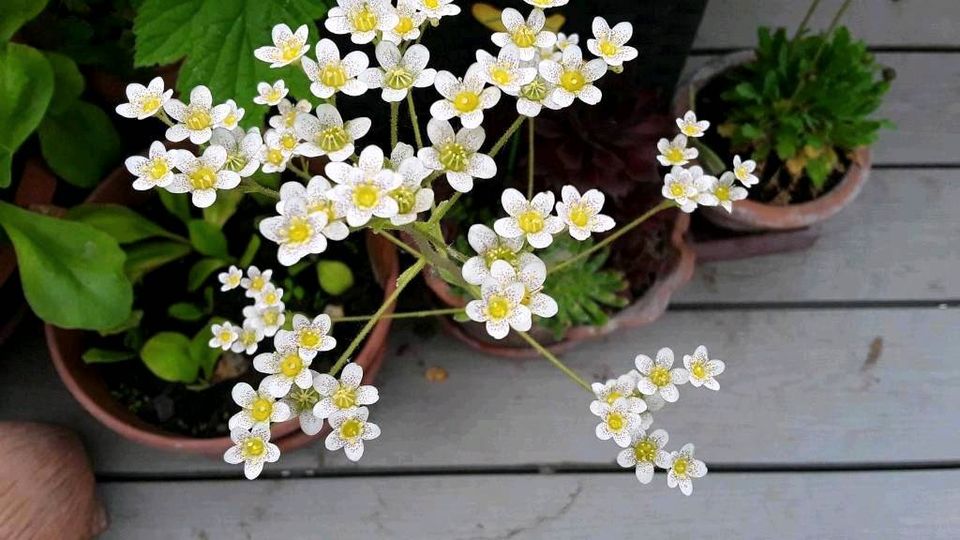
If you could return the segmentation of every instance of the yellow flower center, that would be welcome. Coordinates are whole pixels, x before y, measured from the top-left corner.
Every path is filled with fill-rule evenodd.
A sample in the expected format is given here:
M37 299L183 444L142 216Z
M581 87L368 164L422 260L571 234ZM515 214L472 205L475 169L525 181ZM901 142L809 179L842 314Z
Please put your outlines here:
M684 196L686 192L685 187L681 184L677 183L673 183L670 187L670 192L672 196L676 197L680 197Z
M729 187L725 186L718 186L714 193L717 198L721 201L728 201L730 198L730 191Z
M290 393L287 397L292 401L297 412L311 410L320 399L319 394L312 386L306 389L301 389L298 387L293 387Z
M161 158L158 158L153 160L147 169L148 176L155 181L159 181L160 180L169 173L169 167L165 160Z
M251 417L258 422L262 422L266 421L271 417L273 409L273 402L270 400L259 396L251 405L250 412Z
M626 425L626 421L622 415L616 412L611 412L607 417L606 422L609 429L613 432L618 432L622 430Z
M292 39L283 43L280 49L282 58L285 62L289 62L297 58L300 54L302 47L300 43Z
M664 156L670 163L677 164L684 162L685 158L683 149L678 147L672 146L664 153Z
M687 136L691 136L695 137L700 135L703 131L695 124L689 123L685 123L681 128L682 133Z
M655 385L659 387L663 387L670 383L671 379L669 371L665 368L657 366L650 373L649 377L651 381Z
M197 190L203 190L212 189L216 183L217 177L216 172L211 167L203 165L187 175L192 187Z
M689 460L685 458L677 458L674 462L672 468L675 474L682 477L685 476L689 467Z
M272 88L267 92L265 93L264 97L267 102L271 103L275 103L281 100L283 96L280 90L276 88Z
M424 0L424 4L427 8L432 9L437 9L439 6L439 0Z
M280 141L281 146L287 150L291 151L297 146L298 142L297 138L293 133L287 132L281 136Z
M187 128L193 131L198 131L210 127L212 120L208 111L200 109L202 110L193 110L186 115L185 120L185 124Z
M286 128L293 128L295 124L295 121L298 115L299 111L295 108L290 110L283 114L283 123Z
M343 423L340 428L340 437L347 440L354 440L360 437L363 429L363 425L361 421L357 419L351 418Z
M274 166L279 166L285 161L285 157L282 151L276 148L270 148L267 152L266 157L268 163Z
M605 400L607 404L612 405L619 399L623 396L619 393L615 391L609 393Z
M402 67L396 67L386 72L384 80L384 83L388 88L396 90L403 90L411 87L414 81L412 74Z
M235 126L237 122L237 118L235 114L231 112L224 118L223 122L226 127L231 127Z
M320 74L320 80L323 85L334 88L340 88L347 82L347 76L345 71L341 64L337 63L330 63L324 67Z
M237 172L243 169L247 164L249 160L243 152L239 150L228 154L227 160L224 167L232 171Z
M250 289L256 292L260 291L264 287L266 283L262 276L258 276L251 279L250 285Z
M598 48L604 56L614 56L619 51L619 47L614 43L606 39L600 41Z
M510 302L504 297L497 295L492 295L487 302L487 312L490 317L495 320L501 320L507 317L510 313Z
M227 280L227 284L231 286L235 287L240 284L241 279L241 275L239 274L232 274L228 276Z
M528 48L533 46L536 40L536 34L527 25L521 25L512 35L512 40L519 48Z
M389 194L397 202L399 209L399 214L408 214L413 210L416 200L415 192L405 187L400 187Z
M450 142L441 146L439 150L439 160L447 171L457 172L461 172L465 171L469 164L470 155L467 149L459 143L454 142Z
M223 343L229 343L233 339L232 333L228 330L221 330L217 338Z
M252 345L256 342L256 333L253 331L243 331L240 339L242 344L246 347Z
M288 355L281 361L280 368L280 372L287 377L292 378L298 375L301 371L303 367L303 363L298 354L295 353Z
M569 218L572 223L578 227L582 228L587 226L591 216L587 208L583 204L579 204L570 209Z
M546 98L548 89L544 81L537 79L532 82L522 87L520 92L521 96L531 101L539 103Z
M365 3L362 8L353 14L351 20L355 29L360 32L369 32L375 30L378 25L378 20L377 16L373 11L369 9L369 6Z
M538 212L534 210L528 210L524 212L517 218L519 227L524 233L531 234L537 233L543 230L544 226L544 220L542 215Z
M329 153L337 151L343 148L349 141L349 136L345 130L341 127L333 126L320 131L315 138L315 143L325 152Z
M322 340L322 335L316 331L307 329L300 332L298 342L300 347L308 349L313 349L318 347Z
M380 189L375 185L371 183L364 183L355 187L353 194L353 202L358 208L367 210L375 208L379 204L380 196Z
M453 102L455 108L462 113L467 113L475 110L480 104L479 96L475 93L470 91L463 91L455 96Z
M702 362L695 362L691 368L691 372L694 377L698 379L703 379L707 377L708 372L704 363Z
M356 390L342 386L340 386L338 390L334 392L331 398L335 406L340 409L348 409L357 405Z
M159 109L161 105L161 101L159 96L154 95L150 95L145 97L141 103L140 108L143 113L152 113Z
M279 312L272 310L267 310L262 315L262 320L269 326L275 326L279 319Z
M325 199L318 199L307 208L310 213L325 213L328 221L331 222L335 220L337 216L333 204L329 201Z
M408 33L414 28L414 24L412 18L405 16L400 16L398 24L394 27L394 32L401 36L402 36Z
M258 437L250 437L243 442L242 449L243 455L248 458L255 458L264 454L266 450L266 446L262 439Z
M644 438L639 443L634 446L634 456L638 462L653 462L656 456L657 450L656 444L648 438Z
M512 76L510 71L500 66L495 66L490 69L490 75L492 80L497 84L502 86L507 85L512 81Z
M745 166L741 165L734 170L736 178L742 181L746 180L750 175Z
M569 92L574 93L578 92L585 86L587 82L582 72L575 70L565 70L560 78L560 86Z
M496 247L492 248L483 254L484 260L488 268L492 266L495 261L502 260L507 262L515 267L518 261L516 253L508 247L503 245L497 245Z
M277 293L272 291L263 296L263 301L268 305L272 305L276 304L279 299Z

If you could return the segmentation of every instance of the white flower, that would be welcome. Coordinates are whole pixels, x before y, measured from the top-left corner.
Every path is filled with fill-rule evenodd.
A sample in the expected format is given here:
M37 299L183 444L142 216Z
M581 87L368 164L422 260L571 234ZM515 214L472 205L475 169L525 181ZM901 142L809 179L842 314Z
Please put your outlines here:
M600 233L608 231L615 226L614 220L608 216L599 213L605 203L605 197L601 192L595 189L589 190L581 196L578 189L568 184L561 189L562 201L556 203L556 212L567 226L571 236L580 241L586 240L593 233Z
M258 477L262 470L265 463L273 463L279 460L280 450L276 445L270 442L270 432L268 428L262 426L250 431L239 429L230 431L234 445L225 452L224 459L227 463L234 464L244 463L244 471L246 478L252 480Z
M245 319L237 341L232 345L231 350L236 353L243 353L250 355L255 353L259 344L265 337L263 328L257 320L249 319Z
M218 275L218 281L222 284L221 291L225 292L236 288L240 286L243 277L243 273L239 268L232 264L227 271L223 272Z
M272 276L272 270L267 269L262 272L255 266L250 266L247 270L247 277L241 280L241 285L246 291L245 296L252 298L256 298L267 284L269 284Z
M688 443L678 451L658 454L657 465L668 470L667 479L667 484L670 488L679 487L681 492L687 496L691 495L693 490L692 479L704 477L707 473L707 466L701 461L694 458L694 445Z
M577 46L569 46L563 51L560 63L550 60L544 60L540 62L539 67L540 75L548 82L556 86L551 95L553 101L561 108L570 106L576 98L592 106L600 102L603 93L593 83L604 75L607 70L607 65L603 60L597 59L584 62L581 49Z
M352 461L358 461L362 456L364 449L363 441L375 439L380 436L381 430L376 424L367 421L369 416L369 411L367 407L360 407L352 409L335 411L328 419L331 427L331 432L325 440L325 447L332 452L343 448L348 459Z
M396 201L398 206L398 213L390 218L392 224L398 226L414 222L418 214L430 210L434 202L434 193L432 189L423 187L423 182L430 174L418 157L409 157L402 160L396 171L402 178L402 184L388 194ZM412 155L412 146L409 151ZM398 153L395 148L394 154Z
M289 160L293 155L295 149L299 147L300 143L300 139L293 130L286 129L282 130L268 129L264 135L263 140L263 144L256 158L262 163L262 170L266 173L282 172L286 170Z
M286 87L283 79L279 79L272 84L265 82L258 83L257 87L258 95L253 99L254 103L264 105L275 106L279 104L284 97L290 92Z
M297 263L306 255L323 253L327 247L327 238L322 234L327 224L327 214L320 212L309 213L305 199L293 199L285 202L283 214L263 219L259 225L260 234L279 245L277 257L279 262L286 267ZM265 286L261 292L265 292L269 289Z
M365 117L357 118L344 123L340 114L334 106L327 104L321 104L316 109L315 116L308 114L298 115L295 124L295 130L299 138L305 140L295 148L296 154L311 158L325 156L335 162L344 161L354 154L356 141L367 134L372 124L371 120Z
M511 48L501 49L496 58L484 50L478 50L475 56L480 67L480 71L486 82L499 88L505 93L512 96L519 96L522 87L529 84L535 80L538 72L535 67L530 67L523 63L515 50Z
M424 88L432 85L436 76L436 70L425 67L429 61L430 54L426 47L418 44L410 46L402 55L396 44L388 41L383 41L376 46L376 57L380 66L367 69L359 77L370 89L382 88L382 100L389 102L398 102L404 99L411 88Z
M668 348L661 348L657 354L656 361L645 355L640 354L635 357L635 362L637 369L641 375L637 387L640 392L645 395L659 394L666 402L673 403L677 401L679 394L676 385L685 384L689 379L689 375L684 368L672 368L674 361L674 355L672 350Z
M538 75L533 81L521 87L516 107L519 114L529 117L538 117L544 106L555 111L561 108L553 99L556 88L557 87Z
M693 137L698 138L703 136L705 132L710 126L710 122L705 120L701 121L698 121L696 115L693 111L689 111L684 114L683 118L676 119L676 123L682 134L688 137Z
M562 33L557 33L557 41L555 47L561 52L570 46L579 46L580 40L579 35L575 33L568 35Z
M500 101L501 91L496 87L484 88L486 81L484 70L479 64L472 64L463 79L458 78L448 71L441 71L436 74L435 85L438 91L445 99L437 101L430 107L431 116L440 120L449 120L458 116L464 128L478 128L482 122L484 117L483 111L493 107Z
M273 395L265 391L262 386L259 390L255 390L252 386L244 382L240 382L233 387L231 394L235 403L241 407L241 411L236 414L229 419L228 425L231 430L240 429L247 430L260 427L268 428L270 423L275 423L287 421L292 417L292 412L287 404L277 401Z
M303 315L297 314L293 316L292 331L280 331L276 337L276 341L279 347L285 347L291 345L297 348L301 358L312 360L320 352L332 350L336 345L336 339L328 335L332 325L330 316L326 314L319 314L312 320Z
M387 167L393 170L398 170L404 161L411 158L414 158L416 153L413 146L402 142L398 142L391 152L391 153Z
M225 322L222 324L213 324L211 327L212 336L208 343L209 348L219 348L225 351L230 349L233 344L239 337L236 327L229 322Z
M458 15L461 11L460 7L454 4L454 0L415 0L417 5L417 9L423 12L435 25L443 16L453 16Z
M551 8L560 7L568 4L569 0L523 0L528 4L538 8L544 9Z
M376 387L369 385L361 385L363 370L360 366L354 363L349 363L342 370L339 381L331 375L322 374L315 378L314 387L321 398L314 407L313 412L318 418L325 419L331 416L335 412L341 410L348 410L355 407L375 404L379 399L379 394Z
M238 123L244 117L245 109L239 108L234 100L228 99L225 104L228 110L228 114L215 126L219 128L224 128L228 130L232 130L238 127Z
M633 435L640 430L640 415L633 410L631 403L626 400L620 399L611 404L600 401L595 401L591 403L590 409L593 414L601 418L601 422L596 426L595 433L600 440L608 440L612 438L619 447L626 448L631 444Z
M558 217L551 215L555 202L555 198L552 192L543 192L536 194L530 202L517 190L513 188L508 188L502 193L501 200L503 206L509 217L501 218L494 223L494 230L501 236L508 238L524 237L531 246L537 249L544 249L552 243L554 234L560 233L564 228L564 222Z
M624 62L634 60L638 55L638 51L633 47L625 45L633 36L633 25L628 22L622 22L611 28L605 19L597 16L593 21L592 28L594 39L589 39L587 45L590 52L604 60L609 66L622 66Z
M414 41L421 37L421 33L420 26L424 23L427 18L427 14L417 8L418 0L398 0L398 4L396 9L398 17L398 23L393 27L383 32L383 39L398 44L404 41Z
M532 314L544 318L549 318L556 315L558 311L558 305L554 299L542 291L547 274L546 267L542 260L535 257L524 265L520 266L519 271L506 261L495 261L492 266L490 272L491 279L498 281L501 288L505 288L512 284L517 283L524 285L524 294L520 303L528 308Z
M501 18L503 24L507 31L494 33L491 38L497 46L503 48L508 47L515 48L520 58L525 61L533 60L536 56L539 49L553 46L556 42L556 35L548 30L543 30L547 19L542 9L533 9L526 20L518 10L511 8L507 8L502 11Z
M471 320L486 323L486 332L496 339L502 339L508 334L510 328L522 332L528 331L532 327L531 311L522 302L526 287L521 283L514 283L504 287L496 280L490 279L481 286L481 293L482 299L469 302L466 307L466 313ZM495 265L504 261L496 261Z
M131 156L125 160L125 166L130 173L137 177L131 186L136 190L142 191L154 188L165 188L173 182L176 175L174 171L184 160L193 157L188 151L172 149L168 151L161 142L155 141L151 144L147 157L139 156Z
M264 144L259 129L255 127L246 133L242 128L236 128L232 131L222 128L215 129L211 137L210 144L223 147L227 151L226 169L235 172L242 178L252 176L260 167L259 154Z
M532 253L520 252L524 242L522 237L509 239L501 237L488 227L481 224L474 224L468 231L468 242L477 254L466 261L462 269L462 273L464 280L473 285L481 285L489 278L492 265L497 261L506 261L516 268L538 259Z
M611 406L621 400L626 400L628 407L635 414L641 414L647 410L647 403L641 398L634 396L636 388L636 380L629 374L624 374L617 378L609 380L604 383L595 382L590 385L597 399L591 403L591 412L601 411L600 404L606 404Z
M333 34L350 34L352 42L356 44L366 44L374 40L378 31L387 32L398 24L399 18L394 7L390 4L389 0L337 0L338 5L329 10L324 26Z
M296 62L309 50L310 46L307 42L308 36L308 25L302 25L294 32L285 24L276 24L272 30L272 36L273 46L263 46L255 49L254 56L261 61L269 62L271 68L279 68Z
M718 204L717 198L708 192L716 181L714 177L704 175L702 168L696 166L686 169L676 166L665 176L661 194L666 198L675 201L682 211L689 213L695 210L700 203L709 206Z
M711 195L716 199L717 203L729 212L732 212L733 202L746 199L748 194L746 189L735 184L736 179L735 173L727 171L723 173L718 181L711 183Z
M261 309L253 305L244 307L242 313L246 320L256 327L260 329L265 337L274 337L283 325L286 319L285 306L282 305Z
M630 446L619 453L617 457L617 463L624 468L635 467L636 478L643 484L649 484L652 480L655 468L654 466L658 459L663 462L668 459L670 454L662 450L668 441L668 435L666 431L659 429L647 435L642 429L634 435L634 440Z
M137 83L131 83L126 88L126 95L129 102L118 105L115 110L120 115L127 118L134 118L140 120L153 116L163 107L172 96L173 90L164 90L164 84L162 78L156 76L146 87Z
M715 391L719 390L719 384L716 380L715 377L723 373L725 369L725 363L720 360L711 360L708 355L708 349L704 346L698 346L693 355L684 355L683 362L684 366L688 372L690 383L695 387L703 386L707 388Z
M302 99L298 101L295 105L285 98L277 105L279 114L269 117L269 123L270 127L279 130L294 128L297 118L302 114L306 114L310 113L312 106L309 101Z
M679 134L671 141L665 138L661 138L656 145L660 153L657 157L658 161L664 166L681 166L686 165L689 161L697 158L700 152L695 148L687 148L687 138L684 134Z
M451 187L460 192L465 193L472 190L475 178L486 179L493 178L497 172L496 163L489 155L478 153L485 140L485 131L481 128L468 129L464 128L456 132L449 121L430 119L426 131L433 146L420 149L417 155L428 169L444 172Z
M177 99L171 99L165 102L163 106L166 113L177 123L167 129L165 137L172 142L179 142L188 138L193 144L200 145L209 141L214 127L222 124L223 120L231 113L229 104L222 104L212 107L212 96L207 86L201 86L194 87L190 93L190 101L188 105Z
M742 161L739 155L735 155L733 162L733 171L737 179L745 186L749 187L759 183L759 178L753 174L757 165L755 161L751 160Z
M320 432L324 424L323 420L313 414L313 408L320 398L318 392L312 387L304 389L299 388L293 388L283 400L298 418L301 430L307 435L312 436ZM313 371L311 371L312 376L315 384L320 374Z
M345 209L343 205L334 201L329 197L331 185L327 179L321 176L313 176L306 186L297 181L288 182L283 184L280 189L280 199L276 206L277 212L283 215L286 202L296 199L304 199L308 214L320 213L326 216L327 224L322 231L323 235L331 240L339 241L345 239L349 234L349 229L343 221L345 214Z
M239 174L224 168L227 160L227 152L222 146L210 145L200 157L184 154L184 159L176 166L180 172L166 189L173 193L192 193L192 203L199 208L205 208L211 206L216 200L216 192L220 189L232 189L238 186L241 179Z
M273 284L271 283L266 285L255 300L255 304L257 308L262 310L267 308L280 306L284 304L282 300L284 292L282 288L278 288Z
M341 59L339 48L332 40L324 38L317 45L316 51L317 63L306 57L302 60L304 70L311 83L310 89L313 94L326 100L338 92L351 96L359 96L366 92L368 87L357 78L369 65L369 59L366 54L360 51L351 52Z
M276 398L281 398L287 395L294 383L299 388L311 388L313 380L312 372L308 369L313 360L302 358L298 352L298 348L292 340L282 338L291 332L280 330L274 340L276 351L257 355L253 360L254 369L262 373L269 374L261 382L260 388Z
M362 151L356 166L338 162L330 163L325 168L328 177L338 184L330 192L330 197L346 209L346 220L351 227L359 227L367 224L373 217L390 218L398 215L399 207L397 201L390 197L390 193L400 187L404 179L399 173L384 168L384 153L378 146L368 146Z

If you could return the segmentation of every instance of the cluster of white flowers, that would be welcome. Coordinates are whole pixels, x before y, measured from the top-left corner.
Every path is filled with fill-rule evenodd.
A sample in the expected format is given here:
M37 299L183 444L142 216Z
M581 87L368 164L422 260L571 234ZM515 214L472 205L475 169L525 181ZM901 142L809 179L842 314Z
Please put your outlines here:
M723 172L719 178L705 174L700 166L685 167L692 161L700 156L697 148L688 147L689 138L702 138L711 124L705 120L698 120L694 112L688 111L683 117L676 120L680 132L672 141L662 137L657 143L659 154L657 158L661 165L672 168L665 176L662 193L665 198L675 201L682 211L689 213L694 211L698 206L722 206L727 212L732 212L734 202L745 199L748 193L746 188L758 183L758 179L753 173L757 164L752 160L742 161L740 156L735 156L732 171ZM744 186L736 185L737 180Z
M252 299L253 303L243 308L244 321L239 327L228 321L221 324L213 324L211 328L213 334L209 343L210 347L251 355L255 353L260 343L266 338L275 336L286 320L286 307L283 301L284 290L276 287L271 281L273 271L268 269L261 272L256 266L251 266L244 271L232 264L228 270L219 274L218 279L221 284L221 291L225 292L239 288L245 289L245 297Z
M719 391L719 385L715 378L725 370L724 362L709 358L707 348L700 345L693 354L684 356L682 368L674 366L674 352L668 348L660 349L655 360L642 354L635 357L636 369L604 383L593 383L592 388L596 398L590 405L590 411L602 420L596 427L596 436L602 440L612 440L623 449L617 456L617 463L626 468L634 468L640 483L647 484L653 479L655 465L667 471L667 483L670 488L679 487L683 495L690 495L693 489L692 480L708 473L705 464L694 457L694 445L686 444L678 451L670 452L664 449L668 441L668 432L660 429L647 433L653 422L652 413L679 399L677 386L689 383L696 387L702 386Z

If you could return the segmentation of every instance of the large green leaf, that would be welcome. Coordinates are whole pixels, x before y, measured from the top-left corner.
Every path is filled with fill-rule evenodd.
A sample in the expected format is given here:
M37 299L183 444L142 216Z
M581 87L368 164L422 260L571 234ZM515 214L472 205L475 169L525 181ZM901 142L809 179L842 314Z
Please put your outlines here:
M0 42L7 42L22 25L35 17L43 10L47 3L47 0L0 0L0 38Z
M162 237L186 243L187 239L168 231L129 208L124 206L105 204L85 204L71 209L67 214L67 219L85 223L94 227L110 235L121 244L127 244L154 237Z
M202 254L211 257L221 258L225 259L229 257L227 241L226 237L220 228L208 222L201 220L193 220L188 223L188 227L190 240L196 250Z
M139 8L134 22L135 46L134 62L137 67L155 65L170 64L180 59L188 53L191 45L190 36L197 14L204 4L204 0L145 0Z
M98 107L83 101L75 100L68 110L59 112L52 109L40 125L39 132L42 152L47 163L55 173L72 184L82 187L94 187L108 171L115 167L121 155L121 147L119 138L108 115Z
M53 70L43 54L30 47L14 43L8 43L0 47L0 188L9 186L11 182L12 155L40 123L49 104L53 93L54 79ZM7 14L0 16L0 29L5 28Z
M17 256L25 296L34 312L43 320L64 328L107 329L123 323L130 315L133 295L131 283L124 274L125 255L115 240L108 235L88 225L43 216L0 201L0 223L13 243Z
M125 271L131 281L137 282L147 273L173 261L188 255L192 250L190 246L180 242L165 240L139 243L128 249Z
M145 364L157 377L170 382L191 383L196 381L199 367L191 352L191 340L183 334L172 332L161 332L150 338L144 345L140 352L140 356Z
M82 93L85 85L84 79L75 61L62 54L47 51L44 53L53 71L54 77L54 89L50 104L50 111L65 112L69 110Z
M219 269L229 264L219 259L213 258L206 258L200 260L192 266L188 273L188 291L193 292L199 289L210 276Z

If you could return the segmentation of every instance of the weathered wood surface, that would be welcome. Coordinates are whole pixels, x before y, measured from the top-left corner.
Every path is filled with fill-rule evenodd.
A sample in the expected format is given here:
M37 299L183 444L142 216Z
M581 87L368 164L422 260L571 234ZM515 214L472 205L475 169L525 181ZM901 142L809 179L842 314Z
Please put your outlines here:
M105 483L101 487L111 512L112 527L103 538L234 540L238 538L435 539L439 540L673 538L803 539L842 538L875 540L904 538L949 539L960 537L960 471L918 471L906 472L731 474L711 474L697 483L691 500L666 487L663 475L658 475L650 486L640 486L631 472L608 474L401 477L318 479L249 482L229 481L142 483Z
M897 70L897 78L876 117L892 120L897 128L882 131L874 150L874 163L882 165L937 164L960 164L960 109L960 52L939 53L877 53L878 61ZM716 56L708 54L695 54L688 59L686 71L691 71ZM960 10L960 3L955 4Z
M821 227L822 236L812 249L796 253L699 265L691 283L675 296L675 303L703 303L920 300L935 301L960 298L960 225L954 201L960 200L960 169L943 170L875 170L860 196L852 205Z
M852 4L842 22L850 28L854 35L874 46L895 47L957 47L960 42L960 4L954 0L858 0ZM757 26L785 27L794 31L802 20L810 2L805 0L710 0L694 46L698 48L732 48L748 46L755 42ZM828 27L831 19L844 0L827 0L822 2L810 26L814 30Z

